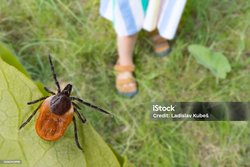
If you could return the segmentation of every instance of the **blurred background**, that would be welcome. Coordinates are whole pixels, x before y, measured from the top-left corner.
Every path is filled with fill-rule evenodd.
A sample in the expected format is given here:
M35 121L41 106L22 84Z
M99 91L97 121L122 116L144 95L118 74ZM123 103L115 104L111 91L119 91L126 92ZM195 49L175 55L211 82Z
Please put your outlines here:
M131 99L124 98L118 95L114 87L114 77L113 66L117 57L114 31L110 22L99 16L99 0L88 1L84 0L28 0L24 1L10 0L0 0L0 40L10 47L35 81L39 81L53 90L56 88L51 74L47 55L51 52L60 83L73 83L73 94L104 108L116 115L114 119L107 118L86 108L82 111L87 118L108 144L113 146L119 153L127 155L130 161L137 166L196 166L207 167L211 166L244 167L250 167L250 122L174 122L168 121L164 122L152 121L149 116L151 103L172 101L177 102L184 101L188 102L201 101L237 101L250 102L250 79L249 75L250 65L250 1L242 0L188 0L176 38L172 43L172 51L170 57L162 58L154 57L147 32L140 33L134 56L136 67L136 75L139 85L139 94ZM232 69L225 79L220 79L203 66L197 63L196 59L189 54L188 47L192 44L198 44L216 52L222 53L228 60Z

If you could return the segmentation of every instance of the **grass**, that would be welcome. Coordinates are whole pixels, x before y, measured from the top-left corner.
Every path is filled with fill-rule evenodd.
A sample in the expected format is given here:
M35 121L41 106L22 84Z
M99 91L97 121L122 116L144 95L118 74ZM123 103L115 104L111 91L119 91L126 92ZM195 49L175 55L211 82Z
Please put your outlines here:
M137 166L174 166L178 167L187 166L197 167L224 166L228 167L249 166L250 158L250 126L249 122L156 122L149 119L150 106L152 102L177 101L250 101L249 87L250 83L249 71L250 67L250 2L243 0L226 0L220 1L212 0L189 0L179 28L177 38L172 42L173 52L169 58L157 58L153 56L147 36L145 32L140 33L140 37L135 50L136 75L139 85L139 93L134 99L126 99L117 95L114 86L114 78L112 67L117 56L115 45L115 35L110 23L99 16L98 9L99 1L69 0L36 0L17 1L1 0L0 7L0 40L11 46L34 80L39 80L48 87L55 88L51 75L47 58L48 53L52 53L59 79L65 83L70 82L74 84L74 93L87 100L95 103L111 111L115 116L114 120L92 113L86 108L85 114L103 138L119 152L128 156L129 160ZM225 80L218 80L207 70L198 64L188 53L187 46L194 43L206 46L216 51L222 52L229 60L233 69Z

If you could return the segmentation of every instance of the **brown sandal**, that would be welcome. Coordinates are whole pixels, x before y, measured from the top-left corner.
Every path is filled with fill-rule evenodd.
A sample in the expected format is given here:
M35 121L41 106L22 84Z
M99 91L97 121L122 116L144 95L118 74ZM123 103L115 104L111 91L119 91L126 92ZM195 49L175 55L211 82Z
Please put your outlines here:
M168 55L171 51L171 49L167 40L163 38L156 32L153 32L149 35L151 36L151 40L153 44L155 54L160 57L163 57Z
M137 87L136 82L134 78L135 77L121 78L123 79L116 77L116 88L119 94L121 94L127 97L133 97L137 92ZM114 69L117 74L125 72L133 72L135 68L134 69L134 65L125 65L127 66L120 65L116 65L115 64ZM133 86L129 85L131 86L124 86L127 85L132 84L130 83L134 84Z

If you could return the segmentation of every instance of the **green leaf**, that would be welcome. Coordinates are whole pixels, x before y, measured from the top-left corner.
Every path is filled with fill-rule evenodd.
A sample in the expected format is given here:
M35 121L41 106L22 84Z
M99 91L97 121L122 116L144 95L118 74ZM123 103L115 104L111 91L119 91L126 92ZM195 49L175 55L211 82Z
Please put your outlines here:
M209 69L212 73L214 75L219 78L225 79L227 74L227 73L231 71L231 65L230 65L228 60L222 53L214 52L207 48L203 46L199 45L190 45L188 48L188 49L192 56L194 56L194 57L198 63Z
M116 156L121 166L122 167L134 167L134 165L129 162L127 158L128 157L124 157L120 155L110 146L110 148L111 148L113 152Z
M17 69L25 75L30 78L31 78L27 71L25 69L22 65L18 60L14 54L2 43L0 41L0 59L1 57L3 61L4 61L10 65L14 66ZM36 84L39 89L43 94L44 95L48 95L46 91L45 92L42 84L43 83L37 82L36 83Z
M74 139L73 124L70 124L64 136L60 140L53 142L49 142L42 139L36 134L34 125L37 115L21 130L19 132L18 128L21 124L32 112L37 106L37 105L28 106L26 103L42 96L36 85L28 78L12 66L11 66L0 59L0 136L0 160L21 160L23 164L15 166L36 166L47 167L51 166L55 167L60 166L72 166L103 167L119 167L120 165L116 156L110 148L102 139L89 123L84 125L79 121L78 125L79 133L79 139L85 152L80 150L76 147Z
M81 127L81 134L83 139L82 142L81 142L84 148L85 156L87 165L90 167L113 167L120 166L119 162L117 158L108 145L104 143L104 142L98 134L90 125L89 123L86 123L84 127Z
M30 77L28 73L22 65L7 47L1 42L0 43L0 58L1 58L7 63L10 65L14 66L15 67L24 74L28 77Z

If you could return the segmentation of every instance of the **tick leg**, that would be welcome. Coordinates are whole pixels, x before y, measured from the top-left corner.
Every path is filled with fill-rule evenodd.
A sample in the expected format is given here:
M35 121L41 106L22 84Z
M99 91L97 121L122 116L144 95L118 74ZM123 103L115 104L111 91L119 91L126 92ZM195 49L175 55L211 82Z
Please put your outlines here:
M75 100L87 106L95 109L100 112L107 114L111 114L110 113L100 108L99 107L92 104L88 102L82 100L82 99L75 97L71 97L70 96L71 100Z
M57 87L58 93L62 92L61 91L61 89L58 81L57 78L55 71L54 66L51 59L51 55L49 53L49 60L51 68L51 69L55 83Z
M78 140L77 127L75 117L73 117L74 129L75 141L77 146L81 151L82 149L80 145Z
M55 95L55 93L48 88L46 87L44 87L45 91L53 95Z
M23 122L21 126L20 125L19 130L25 126L33 117L41 106L42 102L33 112L28 118L27 120Z
M76 113L78 117L81 121L83 124L87 121L85 117L80 113L79 112L75 107L74 110L75 114Z
M33 101L26 103L29 105L34 104L45 99L49 97L50 96L46 96L44 97L43 97Z
M73 106L76 106L74 107L80 110L82 109L76 104L77 103L72 102Z

